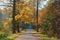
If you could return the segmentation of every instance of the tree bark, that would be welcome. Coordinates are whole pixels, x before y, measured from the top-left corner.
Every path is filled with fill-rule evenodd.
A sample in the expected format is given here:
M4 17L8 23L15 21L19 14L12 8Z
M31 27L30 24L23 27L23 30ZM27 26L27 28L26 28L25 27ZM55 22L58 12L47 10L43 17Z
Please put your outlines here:
M15 5L16 1L17 0L13 0L13 13L12 18L13 16L13 22L12 20L13 25L12 30L13 28L13 33L17 33L16 32L15 29L16 31L15 19L15 13L16 15L15 11L16 3Z
M39 31L38 27L39 29L38 24L38 0L37 1L37 6L36 13L37 23L36 21L37 25L36 27L37 31L38 32L39 32L38 29Z

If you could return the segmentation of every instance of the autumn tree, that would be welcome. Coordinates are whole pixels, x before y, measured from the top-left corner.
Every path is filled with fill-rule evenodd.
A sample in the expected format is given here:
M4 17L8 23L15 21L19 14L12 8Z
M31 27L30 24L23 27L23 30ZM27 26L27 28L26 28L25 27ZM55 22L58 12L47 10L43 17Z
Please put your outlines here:
M15 30L19 30L19 27L19 26L23 21L27 23L28 21L28 23L33 22L34 16L34 12L33 14L34 10L33 6L30 5L32 5L30 1L29 2L23 1L16 1L15 5L14 3L13 12L13 20L14 18L13 22L15 19L15 23L17 23L19 24L15 27L13 28L18 28L18 29ZM14 25L14 22L13 23Z
M49 34L54 36L58 38L60 38L60 31L59 33L60 29L59 30L60 24L59 26L60 22L59 24L60 20L59 22L60 16L60 10L59 12L60 8L59 10L60 7L59 2L60 4L60 0L52 0L54 1L50 1L48 7L48 14L52 16L53 18L54 19L50 20L50 25L49 23L50 27L48 27L48 31L49 29L51 33L48 32Z

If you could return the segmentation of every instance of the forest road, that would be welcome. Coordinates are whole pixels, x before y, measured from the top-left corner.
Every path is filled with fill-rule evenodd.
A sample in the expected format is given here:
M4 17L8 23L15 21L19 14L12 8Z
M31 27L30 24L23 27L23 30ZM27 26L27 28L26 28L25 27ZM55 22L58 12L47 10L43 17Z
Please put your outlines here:
M22 35L21 35L17 38L14 40L41 40L41 39L32 33L32 29L26 29L26 33Z

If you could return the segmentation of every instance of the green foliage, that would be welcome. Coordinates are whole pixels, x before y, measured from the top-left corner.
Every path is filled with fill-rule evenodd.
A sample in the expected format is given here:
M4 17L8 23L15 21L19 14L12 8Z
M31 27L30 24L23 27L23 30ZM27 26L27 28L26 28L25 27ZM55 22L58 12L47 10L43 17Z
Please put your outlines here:
M0 34L0 39L2 39L3 40L4 38L5 40L8 35L7 33L4 33Z
M44 39L42 40L57 40L57 39L51 36L44 34L36 34L40 37Z
M0 34L0 40L13 40L6 37L10 36L7 34L7 33L4 33Z
M0 25L0 30L1 32L2 28Z
M0 31L1 31L3 27L2 28L2 24L0 24Z
M48 27L49 21L53 19L54 18L50 15L48 15L48 17L46 19L45 23L43 24L44 34L46 32Z

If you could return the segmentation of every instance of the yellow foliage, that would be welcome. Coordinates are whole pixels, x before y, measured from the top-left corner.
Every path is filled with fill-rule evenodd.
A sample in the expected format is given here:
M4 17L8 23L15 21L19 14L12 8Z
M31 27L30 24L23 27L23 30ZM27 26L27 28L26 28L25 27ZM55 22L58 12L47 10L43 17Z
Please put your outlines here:
M9 18L9 22L12 22L13 18Z
M43 29L41 28L40 27L39 32L43 32Z
M7 11L11 14L12 14L13 9L10 7L9 7Z
M18 14L15 17L16 22L17 20L20 21L22 20L26 22L28 22L30 20L30 21L34 21L33 17L34 17L34 8L32 6L31 2L25 2L23 1L19 3L18 2L16 3L16 13ZM30 19L31 19L31 20Z
M22 9L20 14L24 14L26 10L24 7L23 9Z
M15 20L17 20L21 18L22 16L23 15L19 15L19 14L15 16Z
M19 4L17 3L16 3L16 10L20 10L21 6L20 2Z
M9 23L9 20L7 19L4 24L3 26L4 28L8 27Z
M2 13L5 14L7 13L7 8L3 8Z

